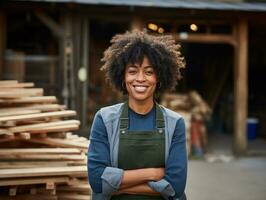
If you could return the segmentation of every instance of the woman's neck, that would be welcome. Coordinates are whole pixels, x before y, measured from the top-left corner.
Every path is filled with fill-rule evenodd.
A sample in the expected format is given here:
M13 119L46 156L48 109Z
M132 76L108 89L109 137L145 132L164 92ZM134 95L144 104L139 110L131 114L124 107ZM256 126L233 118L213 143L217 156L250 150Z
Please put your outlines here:
M129 98L128 104L131 109L135 112L139 114L147 114L153 107L154 103L153 99L150 99L146 101L137 101Z

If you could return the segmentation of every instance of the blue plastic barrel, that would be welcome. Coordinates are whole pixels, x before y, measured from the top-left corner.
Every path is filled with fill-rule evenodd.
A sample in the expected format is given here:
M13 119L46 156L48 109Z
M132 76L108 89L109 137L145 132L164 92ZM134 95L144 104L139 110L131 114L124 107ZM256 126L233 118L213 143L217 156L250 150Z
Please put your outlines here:
M258 119L256 118L248 118L247 123L247 137L249 141L252 140L254 140L255 139L257 135L258 123Z

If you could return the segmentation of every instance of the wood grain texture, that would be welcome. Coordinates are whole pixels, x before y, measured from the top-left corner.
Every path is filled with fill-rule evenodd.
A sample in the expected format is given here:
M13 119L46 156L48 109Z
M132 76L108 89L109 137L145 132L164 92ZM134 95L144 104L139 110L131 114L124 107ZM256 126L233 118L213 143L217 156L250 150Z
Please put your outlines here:
M87 167L85 166L69 166L67 167L46 167L42 168L26 169L19 169L21 170L15 169L2 169L0 172L0 179L7 178L29 177L33 177L50 176L55 176L70 175L74 177L77 176L87 176Z
M1 117L0 118L0 122L9 121L17 121L26 120L41 119L51 117L62 117L75 116L76 114L76 112L74 111L67 110L65 111L60 111L44 113L36 114L21 115L17 116Z

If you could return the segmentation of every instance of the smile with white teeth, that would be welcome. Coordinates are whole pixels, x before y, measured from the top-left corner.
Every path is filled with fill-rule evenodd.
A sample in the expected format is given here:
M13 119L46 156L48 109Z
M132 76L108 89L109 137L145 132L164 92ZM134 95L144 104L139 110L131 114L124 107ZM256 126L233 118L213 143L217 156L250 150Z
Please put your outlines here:
M146 86L136 85L138 86L133 86L136 92L145 92L146 91L148 87Z

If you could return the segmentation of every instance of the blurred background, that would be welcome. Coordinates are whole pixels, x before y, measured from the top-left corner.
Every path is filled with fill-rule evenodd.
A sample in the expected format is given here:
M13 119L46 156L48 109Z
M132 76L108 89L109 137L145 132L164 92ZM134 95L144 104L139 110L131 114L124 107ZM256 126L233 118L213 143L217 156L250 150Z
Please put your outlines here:
M37 88L44 88L44 94L48 96L56 96L61 104L77 112L77 117L80 122L80 127L74 134L89 138L89 130L95 113L102 107L123 101L124 97L119 93L115 91L106 83L104 75L100 70L103 52L110 44L110 39L116 34L135 29L140 30L146 29L152 34L171 34L181 46L181 51L186 61L186 69L182 70L183 77L173 93L162 96L159 100L161 104L183 115L186 120L187 130L187 147L190 160L189 169L189 176L187 188L188 199L252 199L265 200L266 177L265 173L266 161L266 98L265 91L266 57L266 2L262 0L160 0L11 0L7 1L1 0L0 5L0 80L17 80L21 82L33 82Z

